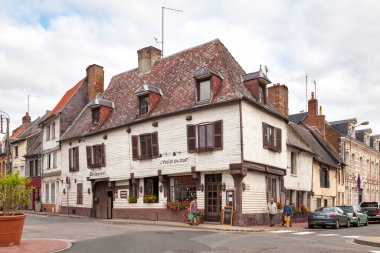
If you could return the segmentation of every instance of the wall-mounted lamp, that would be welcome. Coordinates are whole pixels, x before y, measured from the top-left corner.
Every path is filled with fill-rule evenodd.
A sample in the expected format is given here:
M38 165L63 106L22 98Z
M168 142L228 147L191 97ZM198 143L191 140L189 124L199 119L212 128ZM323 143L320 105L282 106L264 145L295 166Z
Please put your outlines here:
M186 120L188 121L192 120L192 116L190 115L188 116L186 116Z
M63 194L66 194L66 189L64 187L63 192Z
M245 191L246 190L246 186L244 182L242 184L242 190Z
M205 184L201 183L200 188L201 192L205 191L204 190L204 185Z
M226 184L224 182L222 185L222 191L225 192L226 190Z
M163 188L162 183L159 187L159 190L162 194Z
M173 156L176 156L176 152L173 152Z
M89 187L87 192L88 192L89 195L91 192L90 188Z
M129 127L127 127L126 131L127 133L131 133L131 128Z
M139 192L142 193L143 191L143 187L141 185L139 188Z
M78 180L74 179L74 183L77 183L77 181Z
M159 154L159 157L162 157L162 154Z

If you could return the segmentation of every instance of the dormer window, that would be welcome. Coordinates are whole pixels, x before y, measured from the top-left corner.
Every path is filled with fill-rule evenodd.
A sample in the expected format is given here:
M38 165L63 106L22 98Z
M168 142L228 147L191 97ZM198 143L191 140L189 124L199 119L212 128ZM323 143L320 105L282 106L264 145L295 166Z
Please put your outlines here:
M146 95L139 97L139 113L140 115L144 115L148 113L149 111L149 95Z
M211 98L211 80L209 79L207 80L200 81L199 80L197 89L198 91L198 97L197 101L203 101L210 100Z
M264 104L265 104L265 88L266 90L265 86L264 86L260 84L259 85L259 103Z
M94 107L96 108L92 108L92 123L96 123L96 124L100 123L100 107Z

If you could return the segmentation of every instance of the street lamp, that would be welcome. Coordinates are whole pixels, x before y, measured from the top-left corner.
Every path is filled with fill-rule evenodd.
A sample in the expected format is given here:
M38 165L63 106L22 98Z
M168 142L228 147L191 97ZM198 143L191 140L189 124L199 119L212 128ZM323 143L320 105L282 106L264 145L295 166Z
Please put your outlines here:
M354 129L359 126L364 126L369 124L369 121L364 121L359 124L355 125L351 130L350 137L349 135L350 145L350 153L349 151L350 159L350 172L352 172L352 153L351 155L352 149L352 132L356 130ZM352 204L352 197L350 197L351 203L349 204ZM351 188L350 190L350 196L351 194Z
M6 145L7 155L6 153L7 159L7 173L9 173L11 172L10 163L10 139L9 132L10 116L5 112L1 110L0 109L1 129L1 133L5 133L3 131L3 119L7 120L6 121Z

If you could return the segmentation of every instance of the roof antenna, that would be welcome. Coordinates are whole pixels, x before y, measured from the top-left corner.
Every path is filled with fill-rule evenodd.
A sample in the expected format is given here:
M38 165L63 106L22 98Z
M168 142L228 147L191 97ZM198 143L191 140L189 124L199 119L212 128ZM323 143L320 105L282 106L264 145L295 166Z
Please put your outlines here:
M269 71L268 65L267 67L265 64L264 68L266 73L265 73L267 77L267 74Z
M27 104L27 108L28 110L27 111L30 116L29 110L30 112L29 108L30 110L30 97L34 97L37 98L38 96L29 95L28 93L27 98L27 102L28 100Z
M308 77L306 73L306 112L308 109Z
M312 82L314 82L315 90L315 99L317 99L317 95L316 88L317 84L315 80Z
M162 22L161 37L161 41L157 41L159 40L155 37L154 38L156 42L157 43L161 43L161 55L163 58L164 54L164 11L167 10L179 12L184 12L181 10L175 9L164 7L162 7Z

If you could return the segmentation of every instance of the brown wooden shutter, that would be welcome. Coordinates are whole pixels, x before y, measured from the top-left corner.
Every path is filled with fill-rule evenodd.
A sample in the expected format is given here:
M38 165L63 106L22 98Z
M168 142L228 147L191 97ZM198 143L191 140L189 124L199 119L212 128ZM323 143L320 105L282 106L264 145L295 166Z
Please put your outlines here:
M77 204L83 204L83 185L82 183L78 183L77 186Z
M88 168L92 168L93 167L92 162L92 147L90 146L86 146L86 150L87 162L87 166Z
M267 149L268 147L268 125L266 123L262 122L263 139L263 148Z
M75 164L74 169L77 171L79 171L79 147L76 147L75 150Z
M214 136L214 147L216 150L220 150L223 149L223 121L221 120L217 121L215 121L213 125L214 129L213 128Z
M271 179L270 177L266 177L267 193L267 202L269 202L269 201L272 196L272 190Z
M195 139L196 134L196 130L195 125L187 125L187 136L188 152L190 153L194 153L196 150L196 137Z
M151 138L152 152L152 158L156 158L159 157L159 149L158 136L158 132L155 132L151 134Z
M282 152L282 130L279 128L275 128L275 134L276 140L275 140L276 142L275 143L276 147L275 148L277 152Z
M106 165L106 159L105 150L105 146L103 142L100 146L100 150L101 162L101 167L105 167Z
M73 161L74 161L73 158L73 149L69 149L69 172L72 172L73 170L73 164L74 166Z
M132 156L133 160L138 160L139 158L139 151L138 140L138 136L133 135L132 138Z

